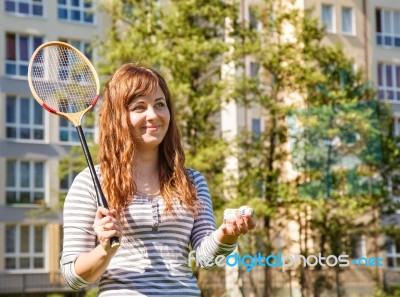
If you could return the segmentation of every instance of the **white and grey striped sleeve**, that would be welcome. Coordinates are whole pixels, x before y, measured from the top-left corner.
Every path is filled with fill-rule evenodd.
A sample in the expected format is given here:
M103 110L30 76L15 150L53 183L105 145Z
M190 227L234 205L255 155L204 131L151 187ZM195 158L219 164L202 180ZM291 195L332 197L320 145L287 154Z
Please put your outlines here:
M96 198L92 179L89 170L85 169L76 177L69 190L64 204L63 215L63 230L64 234L63 243L63 249L60 264L62 273L67 284L72 288L76 290L87 286L89 283L76 274L74 265L77 258L80 254L91 251L96 245L96 235L92 227L97 209Z
M216 265L214 260L218 255L227 255L233 252L238 244L224 244L218 241L215 237L216 227L211 198L206 180L201 173L193 170L190 170L197 189L197 199L200 199L201 203L198 216L195 219L191 235L191 244L195 252L196 258L201 267L205 269L211 268Z

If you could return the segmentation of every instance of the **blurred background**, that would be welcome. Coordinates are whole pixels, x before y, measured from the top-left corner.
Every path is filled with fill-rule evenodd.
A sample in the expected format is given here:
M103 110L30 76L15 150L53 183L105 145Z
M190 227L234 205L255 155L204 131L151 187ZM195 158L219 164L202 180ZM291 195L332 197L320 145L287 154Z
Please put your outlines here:
M174 100L186 154L187 167L195 168L205 175L212 195L217 224L221 224L223 209L249 205L254 208L258 224L255 232L239 239L238 253L263 256L283 254L348 256L351 263L363 263L346 267L335 265L294 265L284 271L279 267L256 265L249 272L242 266L216 268L206 271L193 268L204 296L400 296L400 165L399 136L400 128L400 0L109 0L2 0L0 6L0 260L0 296L96 296L96 286L77 292L66 287L59 269L59 260L62 247L62 212L63 200L76 174L86 166L75 128L68 122L43 110L30 93L27 78L29 60L35 49L44 42L56 40L67 42L79 49L93 62L103 84L122 63L135 62L154 67L166 78ZM97 149L97 109L85 116L83 125L95 161ZM380 265L358 259L381 259Z

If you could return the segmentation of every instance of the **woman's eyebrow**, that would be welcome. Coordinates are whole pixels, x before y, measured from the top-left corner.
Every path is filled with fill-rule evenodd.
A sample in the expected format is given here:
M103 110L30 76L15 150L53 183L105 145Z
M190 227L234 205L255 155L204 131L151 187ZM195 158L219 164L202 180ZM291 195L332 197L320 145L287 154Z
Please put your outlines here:
M132 103L134 102L143 101L147 101L142 97L138 97L136 98L131 101ZM163 100L167 100L163 97L158 97L160 98L156 98L155 101Z
M138 97L134 99L128 104L129 106L133 104L146 102L146 100L141 97ZM165 97L158 97L160 98L156 98L155 101L155 102L162 101L166 101Z
M134 104L140 102L145 102L145 101L142 97L138 97L136 98L135 98L129 102L129 105Z

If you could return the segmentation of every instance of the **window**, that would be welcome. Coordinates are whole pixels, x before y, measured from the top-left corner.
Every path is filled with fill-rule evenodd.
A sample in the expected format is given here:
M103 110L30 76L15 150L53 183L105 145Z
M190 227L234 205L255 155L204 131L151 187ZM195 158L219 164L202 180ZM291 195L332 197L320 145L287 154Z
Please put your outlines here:
M248 9L249 21L249 27L251 30L255 30L257 31L261 30L261 22L258 20L256 12L256 7L251 6L250 5Z
M135 16L136 10L135 12L137 1L128 1L124 0L126 1L122 1L121 10L122 17L128 19L133 19L138 17ZM145 2L147 6L154 14L158 20L159 25L160 24L159 19L161 17L160 12L160 7L161 3L159 2L162 0L152 0L148 1L148 0Z
M78 143L80 142L79 137L77 133L76 127L67 120L61 117L59 119L59 140L63 142L69 142ZM94 140L95 128L95 114L88 111L82 119L82 127L84 131L85 137L88 140ZM82 42L67 40L64 41L67 42L86 53L86 55L91 55L89 48L89 43L85 42Z
M350 245L351 243L350 250L350 254L351 258L357 259L360 258L364 258L367 256L366 247L366 240L365 235L355 235L355 234L350 236Z
M325 28L327 31L328 32L333 33L335 32L334 15L334 10L333 5L325 4L323 4L322 7L322 23Z
M400 240L398 239L388 239L386 243L386 249L387 263L387 267L392 268L400 268Z
M86 57L90 60L92 59L92 51L91 47L90 42L81 41L79 40L69 39L65 39L61 38L60 41L67 43L73 46L79 50L83 53L84 53Z
M125 18L130 19L132 19L134 17L135 7L132 3L125 1L123 1L122 8L122 14Z
M29 161L11 160L7 160L6 165L6 203L9 204L21 203L28 204L38 204L43 203L44 199L45 167L45 163L40 161Z
M9 139L44 140L44 113L43 109L34 99L30 98L13 96L10 95L6 97L6 137Z
M354 25L355 24L353 14L353 8L347 7L342 7L342 15L341 13L342 20L341 18L342 24L342 33L347 34L353 35L355 34Z
M5 230L5 270L18 270L27 269L32 270L45 268L45 228L41 225L6 225Z
M79 137L77 133L76 128L67 120L63 118L59 118L60 133L59 135L60 141L67 142L79 142ZM85 135L86 137L86 132Z
M253 181L253 185L255 193L255 196L259 197L260 199L265 200L266 196L266 193L265 184L262 180L258 179Z
M400 100L400 65L394 65L379 63L378 66L378 99L396 100Z
M259 73L260 65L259 63L251 62L250 65L250 76L253 78L257 78L259 77Z
M79 173L78 171L75 171L71 169L71 166L68 166L67 171L68 169L68 173L67 173L61 178L60 179L60 191L64 193L66 193L69 189L72 183L75 178Z
M257 118L253 118L252 121L251 127L252 131L252 135L257 138L261 136L261 119Z
M65 142L74 142L78 143L80 142L79 137L77 133L76 127L69 122L69 121L65 119L60 117L59 122L60 129L59 132L59 137L60 141ZM88 140L94 140L94 120L91 119L94 118L94 115L87 113L83 119L82 120L82 126L84 130L85 138Z
M9 13L21 14L31 16L43 16L43 4L42 0L6 0L5 3L5 11Z
M6 33L6 59L5 66L7 75L18 76L27 76L29 60L34 51L37 47L43 43L43 38L27 35L22 35L14 33Z
M93 0L58 0L58 19L82 23L87 23L92 24L94 23L94 19Z
M390 47L400 47L400 11L393 11L389 10L377 9L376 12L376 40L378 45Z
M396 174L393 174L388 181L388 188L389 196L393 201L400 202L400 175ZM399 120L397 119L395 122L396 122Z
M74 167L72 165L68 160L62 160L60 163L59 172L62 172L60 176L60 180L59 187L60 191L59 193L60 201L65 201L66 196L71 185L76 176L79 174L79 171L76 171Z
M393 136L399 136L400 134L400 117L394 117L393 119L394 121L394 125ZM399 199L400 197L400 191L399 193ZM400 176L399 177L400 179Z

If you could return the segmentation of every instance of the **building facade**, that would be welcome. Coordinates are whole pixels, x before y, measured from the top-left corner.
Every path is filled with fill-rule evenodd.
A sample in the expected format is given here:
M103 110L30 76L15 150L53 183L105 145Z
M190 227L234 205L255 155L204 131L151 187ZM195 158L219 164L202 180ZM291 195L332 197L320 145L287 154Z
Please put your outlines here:
M376 90L377 99L390 103L394 120L394 131L397 136L400 132L399 124L400 92L400 1L382 0L384 1L366 0L298 0L286 2L295 2L294 6L302 10L312 9L312 15L319 20L320 25L325 27L327 33L322 42L327 45L341 44L347 56L354 59L354 70L362 69L367 80ZM381 234L375 243L366 235L359 236L355 245L355 253L360 257L373 257L377 255L372 245L381 247L378 256L382 258L384 267L376 269L363 269L359 267L344 272L341 276L345 289L346 296L372 296L377 286L377 280L385 289L400 284L400 241ZM244 108L230 101L224 108L221 114L221 130L226 133L228 139L235 137L241 129L251 130L256 135L262 132L265 128L264 112L258 108ZM277 296L300 296L300 284L290 280L290 289L287 277L281 291ZM252 11L261 1L240 1L242 10L241 16L250 24L252 16ZM300 240L290 234L297 234L299 227L296 222L287 222L281 232L286 236L286 242L297 242ZM399 175L393 175L392 180L388 186L388 193L395 202L400 200ZM380 217L381 225L400 225L400 211L392 215ZM257 75L258 66L256 61L247 58L246 71L248 76ZM228 161L227 172L235 172L238 167L238 160L232 156ZM232 293L240 290L231 282L226 282ZM295 253L300 251L293 243L290 252ZM368 220L372 214L368 214L365 218L359 220ZM231 277L238 279L238 274L232 273ZM228 65L226 71L232 73Z
M348 56L354 58L356 68L362 68L366 78L375 87L377 99L390 103L394 120L394 134L399 136L400 130L399 125L400 119L400 2L387 0L382 1L368 0L354 0L350 1L340 0L305 0L301 3L306 8L314 7L314 13L320 20L321 24L326 27L327 35L324 41L329 44L340 43ZM398 286L400 279L400 240L382 236L380 243L384 247L380 255L385 259L384 268L382 273L384 287ZM394 201L400 201L399 182L399 175L394 174L388 186L388 193ZM400 225L400 211L396 213L381 218L382 225ZM363 248L367 253L372 253L364 239Z
M2 48L0 52L0 120L0 180L0 239L0 295L10 296L14 293L21 293L44 296L45 292L71 292L65 285L59 270L59 260L61 248L62 220L60 213L60 194L66 191L72 180L72 175L60 181L58 170L60 160L65 157L71 147L80 144L74 127L66 121L46 111L34 100L29 88L27 78L29 60L36 48L43 43L56 40L68 42L76 47L92 59L94 54L89 44L96 38L102 38L107 25L105 16L99 13L93 1L81 0L5 0L0 3L0 44ZM94 133L94 125L86 125L85 131L87 136Z

